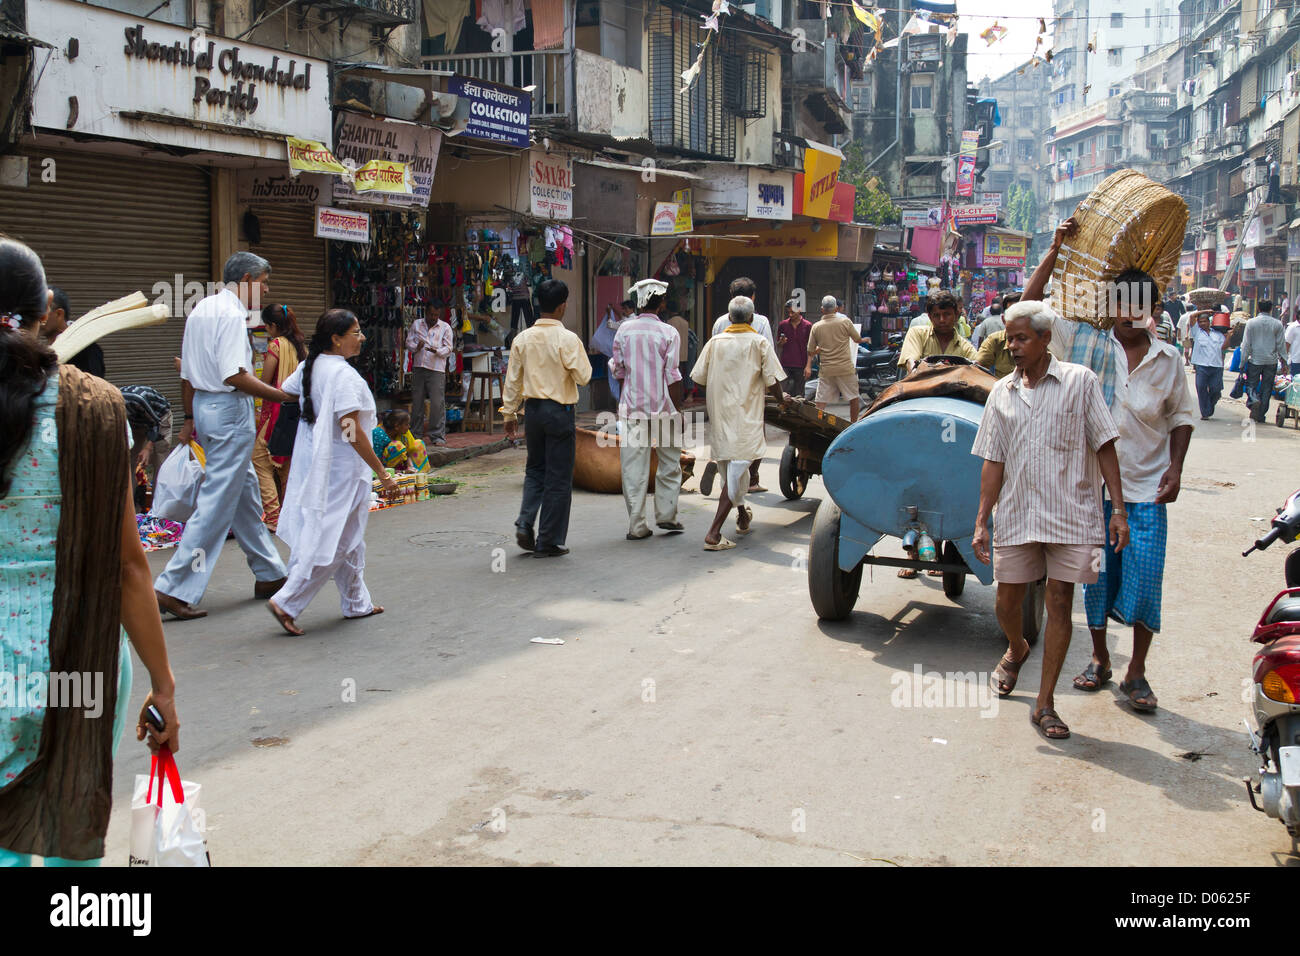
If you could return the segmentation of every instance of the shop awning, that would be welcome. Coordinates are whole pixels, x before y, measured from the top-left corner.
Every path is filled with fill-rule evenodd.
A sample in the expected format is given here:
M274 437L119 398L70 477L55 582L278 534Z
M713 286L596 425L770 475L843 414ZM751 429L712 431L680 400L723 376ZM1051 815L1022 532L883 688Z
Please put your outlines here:
M575 161L581 164L596 166L600 167L641 173L645 171L646 167L613 161L594 158L590 159L577 158ZM705 180L710 178L699 174L669 168L656 165L653 169L654 174L694 180Z
M13 43L29 47L35 47L49 49L55 49L54 45L50 43L29 35L22 31L8 26L0 26L0 42Z

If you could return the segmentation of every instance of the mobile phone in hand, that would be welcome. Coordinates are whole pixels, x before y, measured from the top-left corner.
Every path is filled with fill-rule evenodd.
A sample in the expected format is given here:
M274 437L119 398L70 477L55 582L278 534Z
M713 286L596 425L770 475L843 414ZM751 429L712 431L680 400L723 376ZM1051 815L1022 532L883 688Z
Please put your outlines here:
M160 732L165 731L166 727L165 721L161 713L156 706L150 704L145 711L145 720L155 731Z

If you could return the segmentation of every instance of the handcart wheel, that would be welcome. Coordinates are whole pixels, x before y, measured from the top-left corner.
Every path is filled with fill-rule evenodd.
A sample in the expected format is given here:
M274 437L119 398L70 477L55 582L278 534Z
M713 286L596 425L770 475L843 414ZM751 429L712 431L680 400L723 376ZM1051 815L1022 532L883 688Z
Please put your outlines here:
M1284 401L1279 403L1275 415L1275 422L1278 427L1284 427L1287 419L1287 407Z
M1046 586L1045 579L1041 579L1028 585L1022 603L1022 636L1030 646L1036 644L1043 627L1045 616L1045 602Z
M942 576L942 582L945 595L951 599L955 599L963 594L966 574L958 572L944 572ZM964 560L953 542L945 540L941 552L942 561L946 564L955 564L964 563Z
M838 551L842 510L831 501L823 499L816 512L811 533L808 564L809 593L815 611L821 620L843 621L850 616L858 596L864 566L860 562L850 573L839 569Z
M786 447L782 454L779 470L779 486L785 498L789 500L796 500L802 497L807 487L808 477L799 468L797 449L792 443Z

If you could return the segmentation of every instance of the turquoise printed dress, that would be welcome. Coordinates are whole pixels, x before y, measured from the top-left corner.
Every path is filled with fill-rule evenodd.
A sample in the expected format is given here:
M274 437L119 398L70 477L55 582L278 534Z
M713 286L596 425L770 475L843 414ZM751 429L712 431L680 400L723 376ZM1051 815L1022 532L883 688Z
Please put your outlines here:
M35 420L28 447L13 460L9 494L0 500L0 634L0 789L9 783L33 762L38 750L45 709L43 698L31 700L29 676L49 673L48 643L55 584L55 545L60 515L60 493L55 416L59 377L53 373L35 405Z
M55 587L56 541L61 511L56 416L58 373L53 373L34 405L34 422L28 446L13 460L9 493L0 500L0 790L32 764L38 754L45 711L44 695L30 695L31 675L48 675L50 664L48 643ZM118 691L113 730L114 752L119 741L128 706L132 682L131 658L124 636L119 658ZM30 865L31 857L0 848L0 867ZM94 866L99 861L68 861L47 857L45 865Z

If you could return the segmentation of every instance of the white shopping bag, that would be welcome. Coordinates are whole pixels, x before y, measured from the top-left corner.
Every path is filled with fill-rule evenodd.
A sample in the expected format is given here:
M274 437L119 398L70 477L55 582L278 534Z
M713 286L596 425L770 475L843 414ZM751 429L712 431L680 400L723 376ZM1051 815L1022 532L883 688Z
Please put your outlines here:
M192 443L174 448L158 469L150 512L158 517L183 523L189 520L195 509L200 487L204 474L204 461L201 449Z
M203 811L199 806L200 784L181 780L171 749L164 746L154 755L149 775L136 774L132 808L129 866L206 867L211 865L207 849Z

